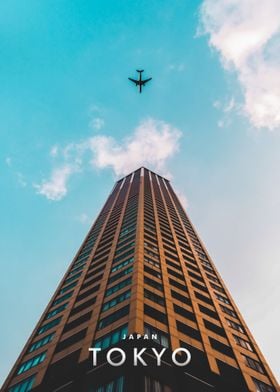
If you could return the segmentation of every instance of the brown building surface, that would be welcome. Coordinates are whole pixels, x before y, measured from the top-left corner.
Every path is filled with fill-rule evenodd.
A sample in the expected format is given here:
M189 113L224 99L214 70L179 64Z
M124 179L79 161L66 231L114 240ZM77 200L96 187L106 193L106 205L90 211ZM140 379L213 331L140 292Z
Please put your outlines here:
M142 167L118 181L57 289L15 364L1 390L11 392L45 391L78 392L160 392L247 391L273 392L278 391L278 384L213 263L173 190L168 180ZM121 347L127 354L127 361L121 366L109 366L105 355L111 347ZM189 364L183 367L175 366L171 359L172 352L180 346L190 350L192 358ZM147 348L142 357L148 366L133 366L132 351L134 347ZM161 366L157 366L152 348L167 349L162 358ZM89 347L103 348L94 367ZM124 334L134 334L135 340L122 339ZM122 357L117 352L111 357L115 361ZM151 339L136 339L137 334ZM184 361L184 353L177 360Z

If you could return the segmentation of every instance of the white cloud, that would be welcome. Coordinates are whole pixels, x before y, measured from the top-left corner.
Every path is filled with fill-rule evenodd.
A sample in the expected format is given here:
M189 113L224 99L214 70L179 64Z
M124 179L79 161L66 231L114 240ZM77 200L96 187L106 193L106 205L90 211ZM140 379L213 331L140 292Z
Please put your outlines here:
M279 0L267 0L262 2L258 0L204 0L200 9L201 25L200 33L209 34L209 44L219 52L223 66L227 69L232 69L236 71L244 96L243 112L249 119L253 126L258 128L265 127L271 130L280 127L280 4Z
M86 224L90 222L90 220L89 216L85 213L81 213L77 218L78 221L83 224Z
M67 164L62 166L54 169L49 180L43 180L40 185L36 184L33 186L37 189L37 193L42 195L51 200L57 201L62 199L67 193L67 183L70 177L73 173L77 172L78 168L74 165L74 166Z
M100 135L89 138L77 143L70 143L60 150L64 164L54 169L49 180L43 180L41 184L33 185L37 189L37 193L43 195L51 200L61 200L67 193L67 187L70 176L79 171L85 166L89 166L100 169L111 168L116 176L125 175L141 166L147 166L157 171L162 172L166 170L165 166L167 160L177 152L179 148L179 140L182 134L181 131L162 121L151 119L147 119L140 124L129 137L125 138L120 144L115 138L108 136Z
M17 172L16 174L17 180L19 185L24 188L25 187L27 186L27 182L24 176L21 172Z
M90 139L90 148L93 153L92 163L95 167L102 168L111 167L116 175L124 175L133 170L146 165L151 166L156 170L164 170L166 160L173 155L178 150L179 146L178 141L182 134L179 130L164 122L151 119L144 121L137 127L132 136L125 139L122 144L118 143L114 138L105 136L97 136Z
M56 157L58 153L58 147L59 146L55 145L51 147L50 154L52 157Z
M181 72L185 70L186 68L185 64L183 63L173 63L168 65L168 70L171 71Z
M105 123L104 119L100 117L96 117L92 119L91 119L90 123L90 127L96 130L99 130L104 127Z

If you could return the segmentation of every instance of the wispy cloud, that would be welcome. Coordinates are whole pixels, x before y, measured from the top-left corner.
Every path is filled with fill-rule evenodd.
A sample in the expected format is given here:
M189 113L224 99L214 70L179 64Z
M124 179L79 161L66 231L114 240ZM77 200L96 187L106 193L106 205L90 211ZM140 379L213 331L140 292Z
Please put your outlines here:
M243 111L253 126L259 128L264 127L273 130L280 127L280 0L268 0L261 2L257 0L204 0L200 10L200 33L209 35L209 45L219 52L222 64L226 70L235 70L244 95Z
M83 224L87 224L90 223L91 220L90 220L89 216L85 213L81 213L77 218L78 221Z
M20 186L24 188L27 186L27 182L24 175L20 172L16 172L17 181Z
M8 157L5 158L5 162L8 167L11 167L12 163L12 158L8 156Z
M37 193L44 196L48 199L55 201L61 200L67 193L67 184L69 179L72 174L78 171L78 167L75 165L65 164L62 166L54 169L51 175L49 180L43 180L41 184L35 184L34 187L37 191Z
M116 176L124 175L141 166L146 165L157 171L166 172L166 162L179 150L179 141L182 135L181 131L167 123L150 118L144 121L133 131L131 135L119 142L114 138L109 136L97 135L81 141L77 143L70 143L63 148L58 150L62 153L58 158L63 160L63 164L54 168L48 180L45 179L39 184L34 185L38 193L46 197L51 200L60 200L67 194L68 188L68 183L71 176L84 168L88 167L102 169L111 168Z
M90 120L90 124L89 124L92 129L99 130L103 128L105 124L105 122L103 118L99 117L95 117Z
M92 105L89 110L89 114L90 118L89 127L97 131L101 130L104 127L105 123L103 116L104 112L104 111L102 108L97 105Z

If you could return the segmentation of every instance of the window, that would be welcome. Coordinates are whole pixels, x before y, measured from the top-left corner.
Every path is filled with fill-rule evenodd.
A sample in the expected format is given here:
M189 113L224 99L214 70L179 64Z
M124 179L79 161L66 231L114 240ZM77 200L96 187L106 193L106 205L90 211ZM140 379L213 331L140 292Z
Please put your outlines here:
M211 310L206 307L202 306L204 305L199 304L199 308L201 312L215 319L219 320L219 318L217 314L215 314L217 313Z
M155 288L160 291L163 291L163 288L161 284L145 276L144 277L144 283L147 284L152 287Z
M96 297L92 297L94 298L91 298L85 302L84 302L78 306L77 306L73 308L72 309L69 315L69 317L70 317L93 305L96 301Z
M201 336L199 331L198 330L191 327L190 326L179 321L176 321L176 323L178 331L183 333L184 334L189 337L200 341L201 340Z
M68 277L75 275L76 273L84 268L85 263L77 267L70 272L69 271Z
M160 268L159 262L158 264L156 261L155 261L145 256L144 257L144 261L158 268Z
M46 352L42 352L44 353L41 353L27 361L21 364L19 368L18 367L17 375L19 375L28 370L38 365L43 362L46 357Z
M144 304L144 314L162 323L167 324L167 316L163 313L146 304Z
M35 375L30 376L32 377L28 377L28 378L13 386L8 389L8 392L28 392L31 390L32 386L34 383L35 379Z
M98 329L101 329L109 325L125 316L129 313L129 305L126 305L126 306L120 309L106 317L100 320L100 321L98 325Z
M250 350L248 351L253 351L253 349L250 343L247 341L239 337L240 336L233 335L235 341L237 345L238 345L244 348Z
M67 291L71 289L76 286L77 282L76 280L75 282L74 282L69 285L65 287L60 290L59 295L62 294Z
M242 333L244 333L244 328L243 330L242 326L235 322L231 320L227 319L226 320L228 325L232 328Z
M149 325L150 324L145 324L144 327L144 333L149 336L148 337L162 346L167 348L170 346L169 341L168 335L162 331L156 328Z
M46 315L46 319L48 319L63 311L64 311L68 304L68 302L58 307L51 311Z
M104 304L102 308L102 312L106 311L111 308L124 301L129 298L130 298L131 293L130 290L128 290L123 293L115 297L109 301Z
M75 274L75 275L70 277L64 281L64 284L67 284L79 278L82 273L82 271L78 272L80 273Z
M154 379L149 376L145 376L144 381L144 392L172 392L172 389L168 386L164 384L159 381Z
M127 324L103 336L94 342L94 347L98 348L105 349L117 343L123 339L127 334L128 332L128 328Z
M144 297L147 298L152 301L160 305L164 306L165 303L164 298L163 298L156 294L146 289L144 289Z
M122 376L117 379L112 381L109 383L105 385L100 386L89 389L89 392L123 392L124 390L124 377Z
M30 347L28 351L28 352L32 352L45 345L52 341L53 337L54 337L55 333L52 333L33 343Z
M253 369L259 372L264 374L264 371L262 366L259 362L255 360L250 357L243 355L242 356L244 359L246 365L252 369Z
M134 261L134 257L132 257L124 261L116 266L112 268L111 273L113 273L118 270L129 264L133 263Z
M214 305L211 299L203 295L198 292L194 291L194 293L197 299L198 299L212 306L214 306Z
M237 317L236 313L232 310L222 305L220 305L220 306L224 313L225 313L233 317L237 318Z
M175 313L179 314L180 315L193 321L196 321L195 315L191 312L186 309L179 306L175 304L173 304L173 306Z
M86 328L82 330L70 336L70 337L63 340L58 343L55 349L55 353L62 351L68 347L69 347L80 341L86 336L87 328Z
M122 229L120 233L119 238L124 238L122 237L126 236L135 230L135 225L131 225L133 226L122 228Z
M191 281L192 286L198 289L207 293L208 293L208 291L205 286L202 285L192 280Z
M57 305L62 302L63 302L67 299L71 297L73 293L73 292L74 291L70 292L62 296L57 299L52 303L52 307Z
M133 270L133 266L130 267L120 272L113 276L108 279L108 284L109 284L117 280L123 276L124 276L132 272Z
M112 264L114 264L124 259L134 253L134 248L132 248L132 249L124 253L119 256L114 258Z
M210 286L214 289L222 293L224 293L224 292L223 288L211 282L210 281Z
M171 270L173 269L167 268L168 273L171 275L172 275L178 279L182 280L183 281L184 281L184 277L179 273L175 271Z
M221 353L234 358L234 354L232 348L211 337L209 337L209 340L212 347L217 351L221 352Z
M187 290L186 286L180 283L179 283L173 279L169 278L169 283L173 286L183 291L187 292Z
M68 322L65 326L63 330L63 333L65 333L74 328L75 328L89 320L90 320L92 312L92 309L91 311L70 322Z
M62 318L63 317L58 317L60 318L57 318L49 322L38 329L37 335L41 334L50 329L59 324Z
M125 287L130 284L132 280L130 276L129 278L128 278L106 290L105 294L105 298L107 296L109 296L114 293Z
M220 301L226 304L230 305L230 301L225 297L217 293L215 293L216 298Z
M263 381L256 380L258 379L253 378L253 380L257 389L256 388L256 392L276 392L275 388L262 382Z
M203 319L204 324L207 329L221 336L226 337L226 335L224 329L217 325L212 323L212 322Z
M161 273L156 270L153 269L145 265L144 266L144 270L147 274L148 273L153 276L158 277L156 278L161 279Z

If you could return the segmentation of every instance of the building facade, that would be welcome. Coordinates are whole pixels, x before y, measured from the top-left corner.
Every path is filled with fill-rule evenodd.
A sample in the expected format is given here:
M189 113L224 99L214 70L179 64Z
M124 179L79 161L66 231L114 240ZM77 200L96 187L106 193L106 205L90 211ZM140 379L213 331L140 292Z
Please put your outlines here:
M278 392L278 384L206 250L167 179L142 167L116 183L104 206L62 280L0 391L13 392L42 391L121 392L201 392L205 391ZM180 347L188 350L191 354L191 361L185 366L175 365L173 353ZM133 354L137 348L139 352L144 348L141 359L135 367ZM123 359L121 349L126 355L126 360L119 366L114 366L108 362L108 353L111 352L111 361L115 364ZM89 348L99 348L97 363L93 366L93 356ZM153 349L160 351L165 348L160 367ZM176 357L178 363L184 363L185 353L182 349Z

